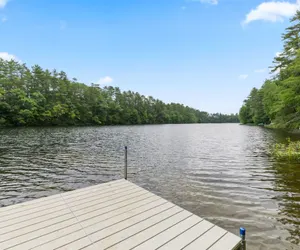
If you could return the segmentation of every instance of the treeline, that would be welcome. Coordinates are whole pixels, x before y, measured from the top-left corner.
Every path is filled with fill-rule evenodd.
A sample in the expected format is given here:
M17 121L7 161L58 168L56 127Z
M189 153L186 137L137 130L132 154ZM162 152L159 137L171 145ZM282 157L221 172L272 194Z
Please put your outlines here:
M118 87L108 87L100 88L88 86L79 82L75 79L69 80L65 72L61 72L45 70L36 65L29 69L25 64L21 64L15 61L6 61L0 59L0 125L5 126L60 125L90 125L97 124L101 125L128 124L148 124L181 123L220 122L238 122L238 115L209 114L180 104L174 103L166 104L159 100L130 91L121 92Z
M273 78L266 80L260 89L253 88L249 96L245 101L239 112L240 121L245 124L253 123L256 124L271 124L271 127L290 129L300 128L300 38L299 34L300 30L300 10L295 15L291 20L292 25L286 29L286 31L282 36L284 44L283 52L275 57L273 62L274 66L272 71L276 74Z

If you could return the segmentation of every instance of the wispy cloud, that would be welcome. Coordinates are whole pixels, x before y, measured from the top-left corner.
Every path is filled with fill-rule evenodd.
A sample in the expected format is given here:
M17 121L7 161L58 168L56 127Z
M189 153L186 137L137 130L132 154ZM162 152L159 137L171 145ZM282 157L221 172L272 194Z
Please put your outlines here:
M5 16L1 18L1 22L3 23L7 21L8 20Z
M263 73L267 71L267 69L265 68L261 69L257 69L253 71L256 73Z
M63 20L61 20L60 23L60 30L65 30L67 27L67 22Z
M108 84L113 82L113 78L109 76L107 76L100 78L97 82L97 84L104 85Z
M0 8L4 8L5 7L9 0L0 0Z
M241 74L241 76L240 74L238 78L241 80L244 80L248 78L248 74Z
M187 7L185 6L181 6L182 11L183 10L186 10Z
M13 60L18 61L20 60L15 56L16 55L10 54L7 52L0 52L0 58L7 61Z
M292 3L285 1L276 1L264 2L257 6L256 8L251 10L246 16L243 22L242 21L242 25L245 25L249 23L254 21L261 20L272 22L284 21L285 18L288 18L294 15L299 7L300 7L300 0L298 0L294 3Z
M214 5L217 5L218 4L218 0L186 0L189 2L197 2L206 3Z

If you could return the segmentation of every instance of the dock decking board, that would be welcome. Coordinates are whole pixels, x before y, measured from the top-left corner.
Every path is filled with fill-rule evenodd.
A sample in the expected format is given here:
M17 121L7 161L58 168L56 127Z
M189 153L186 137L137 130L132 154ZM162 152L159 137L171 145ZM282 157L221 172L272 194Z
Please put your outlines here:
M196 249L225 250L236 249L240 243L239 237L165 200L126 180L119 180L47 197L11 206L0 208L0 249L22 250L31 249L83 249L87 250L94 249L127 250L131 249L142 250L148 250L157 249L164 250L168 249L172 250L181 249L191 250Z

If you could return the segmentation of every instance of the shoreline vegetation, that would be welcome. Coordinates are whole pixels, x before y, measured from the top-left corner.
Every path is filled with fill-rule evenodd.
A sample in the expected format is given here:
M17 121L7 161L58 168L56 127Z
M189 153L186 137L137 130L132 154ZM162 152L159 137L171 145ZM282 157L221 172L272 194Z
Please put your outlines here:
M292 130L296 131L300 129L300 35L300 11L298 10L294 17L290 18L291 26L287 28L285 32L282 36L283 44L284 44L282 52L277 54L273 61L272 72L271 78L266 80L260 89L254 88L251 91L240 110L239 117L242 124L252 124L259 125L263 124L265 127L279 129Z
M292 142L288 137L287 142L288 143L277 143L273 146L272 150L272 154L276 159L280 161L284 161L300 163L300 141L298 141Z
M267 128L276 129L282 129L287 130L292 133L300 133L300 35L300 11L298 10L294 17L290 18L291 26L287 28L285 32L282 36L283 44L283 51L277 54L273 61L273 65L271 73L273 73L272 77L266 80L260 89L253 88L240 110L239 117L242 124L248 124L261 125ZM276 159L280 161L300 163L300 141L292 142L288 138L286 143L278 143L271 147L271 155Z
M229 115L219 113L211 114L176 103L171 103L167 104L150 96L145 96L136 92L128 91L121 91L118 87L106 86L103 88L96 84L89 86L79 82L74 77L71 81L64 72L44 70L40 66L36 65L29 69L26 65L13 60L7 61L0 59L0 127L23 126L71 126L100 125L124 125L157 124L200 123L239 123L238 113Z

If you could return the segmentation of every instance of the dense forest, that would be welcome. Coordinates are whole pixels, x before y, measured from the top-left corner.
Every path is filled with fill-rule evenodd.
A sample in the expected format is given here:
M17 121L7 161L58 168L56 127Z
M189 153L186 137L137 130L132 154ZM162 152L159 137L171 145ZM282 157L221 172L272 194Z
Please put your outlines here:
M300 30L300 12L299 10L291 20L291 26L287 28L285 33L281 36L284 43L283 52L275 57L273 63L272 72L276 75L267 80L266 80L260 89L253 88L250 94L246 100L240 110L239 116L242 123L247 124L253 123L256 124L270 124L270 127L278 128L291 129L300 128L300 38L299 34Z
M109 86L101 88L80 83L74 78L71 81L64 72L44 70L38 65L29 68L24 64L12 60L8 61L0 59L0 126L28 126L51 125L107 125L130 124L153 124L176 123L209 123L238 122L238 114L226 115L218 113L214 114L210 114L180 104L174 103L166 104L159 100L130 91L126 91L122 92L118 87L111 87Z

